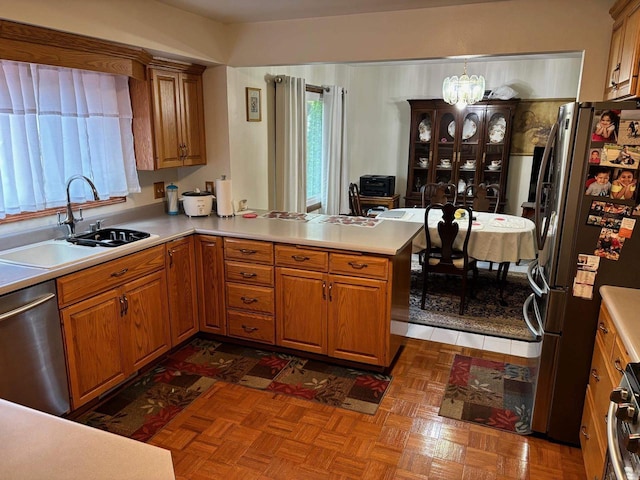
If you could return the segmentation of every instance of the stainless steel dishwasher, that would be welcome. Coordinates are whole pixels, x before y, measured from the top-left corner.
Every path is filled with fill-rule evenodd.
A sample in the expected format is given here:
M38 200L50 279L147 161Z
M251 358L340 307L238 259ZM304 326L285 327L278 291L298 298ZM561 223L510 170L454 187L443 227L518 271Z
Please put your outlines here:
M70 410L69 395L61 328L56 299L55 281L48 281L0 297L0 398L58 416Z

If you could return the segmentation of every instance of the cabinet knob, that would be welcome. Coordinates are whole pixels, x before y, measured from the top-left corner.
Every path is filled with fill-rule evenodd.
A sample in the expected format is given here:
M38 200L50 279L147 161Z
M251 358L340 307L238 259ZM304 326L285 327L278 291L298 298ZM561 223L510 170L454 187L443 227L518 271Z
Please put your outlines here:
M587 434L587 430L586 426L582 425L580 430L581 434L587 439L591 438L590 437L588 433Z
M598 329L605 334L608 334L609 332L607 328L605 327L604 323L600 322L598 326Z
M598 383L600 380L600 376L598 375L597 368L596 370L595 368L591 370L591 375Z

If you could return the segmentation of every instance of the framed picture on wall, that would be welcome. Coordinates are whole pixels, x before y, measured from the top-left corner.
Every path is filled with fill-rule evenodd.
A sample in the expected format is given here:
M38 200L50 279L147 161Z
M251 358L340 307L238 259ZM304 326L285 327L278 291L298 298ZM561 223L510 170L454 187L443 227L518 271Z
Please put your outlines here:
M261 121L261 89L248 87L246 89L246 109L247 121L252 121L257 122Z

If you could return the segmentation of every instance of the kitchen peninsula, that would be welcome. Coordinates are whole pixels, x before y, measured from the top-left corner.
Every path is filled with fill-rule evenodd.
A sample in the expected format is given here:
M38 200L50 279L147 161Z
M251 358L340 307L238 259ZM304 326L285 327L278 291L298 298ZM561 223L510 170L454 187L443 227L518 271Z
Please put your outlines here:
M34 268L0 261L0 295L55 278L57 285L73 410L123 382L127 377L200 331L232 339L308 353L383 369L390 366L402 343L407 327L412 240L423 226L415 223L298 214L276 218L269 212L259 212L256 218L237 216L231 218L171 216L147 207L137 217L105 219L106 226L141 230L152 234L149 238L117 248L90 247L92 254L76 261L49 268ZM96 322L104 327L99 335L111 335L103 345L82 345L82 340L95 338ZM109 345L119 345L125 353L123 359L115 358ZM194 244L182 258L175 244ZM119 318L121 325L118 332L109 327ZM37 235L22 235L33 240Z

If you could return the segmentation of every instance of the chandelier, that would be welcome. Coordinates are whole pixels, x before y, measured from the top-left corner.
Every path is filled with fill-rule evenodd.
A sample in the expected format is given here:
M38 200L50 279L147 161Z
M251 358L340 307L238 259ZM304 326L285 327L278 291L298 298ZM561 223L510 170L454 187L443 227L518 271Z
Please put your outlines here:
M483 99L485 88L485 80L483 76L473 75L469 77L466 70L467 62L465 61L463 74L459 77L453 76L445 78L443 82L443 98L447 103L458 106L462 108L469 104L473 104Z

